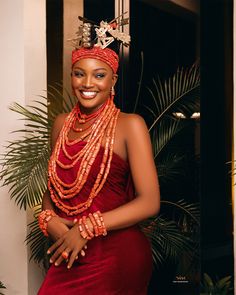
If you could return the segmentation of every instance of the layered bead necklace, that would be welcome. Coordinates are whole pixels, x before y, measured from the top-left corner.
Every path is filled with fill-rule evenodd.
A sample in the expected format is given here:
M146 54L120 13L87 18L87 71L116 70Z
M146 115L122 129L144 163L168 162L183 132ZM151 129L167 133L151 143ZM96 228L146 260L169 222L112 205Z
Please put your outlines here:
M106 180L109 173L113 152L114 140L117 120L120 110L116 108L112 98L109 98L96 112L89 115L82 114L78 105L76 105L66 119L59 136L49 161L48 172L49 176L48 181L48 187L52 199L56 206L69 216L78 214L84 211L90 207L94 199L98 194L102 188ZM70 206L64 203L63 200L73 198L79 194L86 182L92 166L102 145L104 143L104 150L98 174L88 197L86 201L80 203L75 206ZM78 162L81 161L75 179L72 183L65 183L59 176L57 172L57 165L61 168L66 170L73 169ZM71 146L85 139L87 138L85 146L83 148L73 155L69 154L66 147ZM74 140L69 140L68 136L70 129L82 135ZM70 164L64 164L59 159L61 149L70 162ZM77 121L80 125L87 124L87 126L83 128L76 128L76 123Z

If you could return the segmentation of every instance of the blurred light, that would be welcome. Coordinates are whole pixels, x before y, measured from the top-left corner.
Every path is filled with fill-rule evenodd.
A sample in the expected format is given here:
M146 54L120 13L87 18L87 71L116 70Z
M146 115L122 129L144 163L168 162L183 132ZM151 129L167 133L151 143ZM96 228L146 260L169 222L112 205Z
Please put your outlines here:
M194 119L199 119L200 117L200 112L196 112L192 114L191 118Z
M176 112L172 114L177 118L186 119L186 117L183 113L179 112Z
M180 112L176 112L172 114L174 115L174 116L179 119L187 119L187 117L185 116L186 115ZM200 112L194 112L191 116L190 118L193 119L199 119L200 117Z

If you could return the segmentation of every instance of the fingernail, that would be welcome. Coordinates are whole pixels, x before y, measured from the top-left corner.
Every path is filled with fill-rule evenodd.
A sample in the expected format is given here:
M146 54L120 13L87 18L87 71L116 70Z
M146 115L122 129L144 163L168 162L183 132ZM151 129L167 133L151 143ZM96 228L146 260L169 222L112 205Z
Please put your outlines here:
M53 265L58 266L58 263L57 262Z
M70 266L68 264L67 269L70 269Z
M85 253L82 249L80 253L81 253L81 256L85 256Z
M77 218L75 218L74 221L75 224L77 222Z
M47 252L47 254L50 254L51 253L49 249Z
M48 261L51 263L53 263L53 260L51 259Z

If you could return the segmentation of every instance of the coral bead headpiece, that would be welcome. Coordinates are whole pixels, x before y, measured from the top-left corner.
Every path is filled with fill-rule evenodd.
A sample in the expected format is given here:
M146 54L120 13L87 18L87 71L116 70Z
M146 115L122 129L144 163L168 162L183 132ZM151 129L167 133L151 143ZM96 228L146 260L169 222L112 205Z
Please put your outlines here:
M79 26L79 29L77 33L77 38L70 40L73 44L76 49L72 53L72 65L79 60L83 58L94 58L102 61L109 65L115 74L117 72L119 61L118 55L111 49L107 48L115 39L122 42L124 46L128 46L130 41L130 36L119 30L120 27L128 23L128 18L119 20L123 15L109 22L101 21L99 26L95 25L92 21L87 20L81 17L78 18L83 21L83 24Z
M114 73L116 73L118 68L119 60L119 58L117 54L112 50L108 48L102 49L99 47L95 47L94 45L94 47L87 49L89 48L81 48L72 52L72 65L73 65L79 60L85 58L94 58L102 61L109 65L112 69Z

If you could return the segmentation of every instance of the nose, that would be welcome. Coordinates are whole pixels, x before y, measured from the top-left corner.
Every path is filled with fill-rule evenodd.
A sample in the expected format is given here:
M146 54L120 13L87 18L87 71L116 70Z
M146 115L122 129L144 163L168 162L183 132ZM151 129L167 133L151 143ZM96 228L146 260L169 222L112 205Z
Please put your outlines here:
M83 82L83 87L85 88L89 88L93 87L92 77L89 75L88 75L84 77Z

